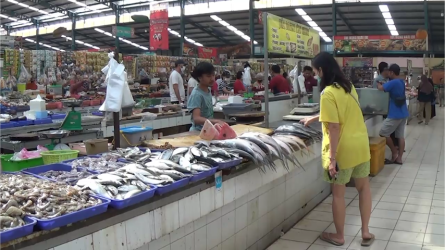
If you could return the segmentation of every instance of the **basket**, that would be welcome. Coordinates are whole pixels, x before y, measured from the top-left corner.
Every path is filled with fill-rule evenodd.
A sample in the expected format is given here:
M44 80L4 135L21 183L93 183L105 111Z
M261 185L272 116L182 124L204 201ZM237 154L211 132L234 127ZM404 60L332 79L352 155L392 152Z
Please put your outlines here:
M79 151L77 150L56 150L54 151L49 151L41 152L41 155L43 159L44 164L48 164L57 163L67 160L77 158L79 153Z
M14 161L10 160L13 156L15 154L7 154L5 155L1 155L1 167L2 171L13 172L20 171L23 169L39 166L44 165L42 157L35 158L31 159L27 159L18 161Z

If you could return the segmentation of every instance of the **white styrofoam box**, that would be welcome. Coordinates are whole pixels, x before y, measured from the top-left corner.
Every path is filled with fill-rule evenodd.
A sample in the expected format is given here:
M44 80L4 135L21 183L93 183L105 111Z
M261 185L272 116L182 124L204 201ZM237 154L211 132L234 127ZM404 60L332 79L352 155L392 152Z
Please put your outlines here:
M98 250L127 250L126 237L125 226L122 222L98 231L93 234L93 249Z
M222 187L223 195L224 205L228 204L234 201L235 201L235 178L232 178L228 180L223 182Z
M207 250L207 227L202 227L194 232L194 238L195 250Z
M126 241L128 249L136 249L143 246L143 245L148 244L151 240L151 230L149 220L149 213L146 213L135 217L124 222L125 223Z
M226 240L235 234L235 211L232 211L226 214L221 217L222 228L221 235L221 240L224 241Z
M200 202L200 195L201 194L197 193L195 194L184 198L179 201L179 224L180 226L184 226L196 220L201 217Z
M169 233L179 228L179 210L178 201L166 205L162 207L162 235L168 234Z
M170 240L170 235L168 234L158 239L154 240L149 243L148 248L150 250L162 250L166 247L170 248L171 241Z

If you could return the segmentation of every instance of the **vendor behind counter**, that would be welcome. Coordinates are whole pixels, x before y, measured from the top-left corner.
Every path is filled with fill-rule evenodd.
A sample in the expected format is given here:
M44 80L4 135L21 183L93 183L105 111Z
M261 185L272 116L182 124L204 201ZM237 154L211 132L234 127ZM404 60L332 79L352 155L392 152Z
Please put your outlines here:
M201 131L202 128L206 120L210 120L213 124L218 123L224 123L223 121L212 118L214 117L213 110L213 106L211 89L215 82L215 69L213 65L207 62L200 62L195 68L193 74L198 82L198 84L193 90L188 100L187 105L188 110L191 112L191 120L192 126L189 131Z

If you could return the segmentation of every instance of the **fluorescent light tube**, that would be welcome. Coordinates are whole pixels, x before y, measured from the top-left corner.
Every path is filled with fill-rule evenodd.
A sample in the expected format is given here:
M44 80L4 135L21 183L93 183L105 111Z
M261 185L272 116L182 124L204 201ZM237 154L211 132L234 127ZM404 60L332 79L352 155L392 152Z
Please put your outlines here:
M383 12L389 12L389 9L387 5L379 5L380 11Z
M302 15L307 15L305 11L303 9L299 8L300 9L295 9L295 10L299 15L304 16Z

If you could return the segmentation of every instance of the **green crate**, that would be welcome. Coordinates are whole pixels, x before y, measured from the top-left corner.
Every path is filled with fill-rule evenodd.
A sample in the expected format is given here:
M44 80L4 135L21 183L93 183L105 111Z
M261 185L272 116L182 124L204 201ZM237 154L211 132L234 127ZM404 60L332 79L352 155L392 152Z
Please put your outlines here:
M39 166L44 165L42 157L17 161L14 161L10 160L13 156L15 154L4 154L6 155L1 155L1 167L2 171L13 172L20 171L24 169Z

